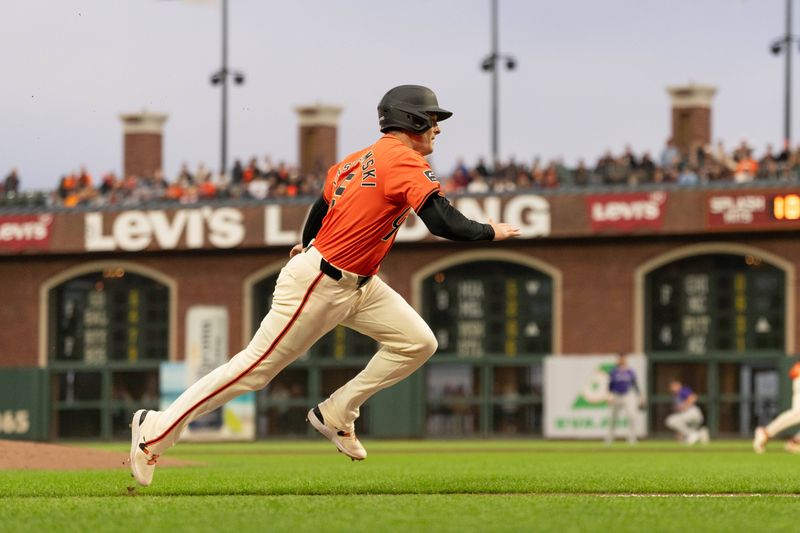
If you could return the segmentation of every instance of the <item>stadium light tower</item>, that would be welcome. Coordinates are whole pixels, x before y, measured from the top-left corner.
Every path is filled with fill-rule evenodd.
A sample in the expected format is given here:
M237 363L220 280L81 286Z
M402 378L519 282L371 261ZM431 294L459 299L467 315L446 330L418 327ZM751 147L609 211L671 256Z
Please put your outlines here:
M222 18L222 64L220 69L213 73L210 79L212 85L221 85L221 153L220 172L224 175L227 171L227 138L228 92L228 80L231 76L235 85L242 85L245 81L245 76L243 72L230 70L228 66L228 0L221 0Z
M792 36L792 0L786 0L786 30L784 36L774 41L770 47L772 54L779 55L782 51L785 55L785 77L784 124L784 148L788 150L791 145L791 92L792 80L791 63L792 65L791 48L793 43L800 42L800 37Z
M503 63L508 70L513 70L517 67L517 62L515 58L509 55L501 55L498 50L499 46L498 13L498 0L491 0L491 53L482 60L481 67L483 71L491 73L491 107L492 121L491 134L492 154L493 172L495 172L499 165L498 115L499 109L499 64Z

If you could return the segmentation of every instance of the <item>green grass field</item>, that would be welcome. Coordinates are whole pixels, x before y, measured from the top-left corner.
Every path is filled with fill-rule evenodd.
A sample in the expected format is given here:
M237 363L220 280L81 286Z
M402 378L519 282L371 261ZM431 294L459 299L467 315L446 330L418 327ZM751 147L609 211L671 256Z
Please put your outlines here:
M638 446L530 441L444 441L393 442L365 440L370 456L362 463L349 461L326 442L278 442L246 444L180 444L167 456L197 462L199 466L158 468L152 487L129 490L133 483L126 468L108 471L56 472L34 471L0 471L0 531L216 531L324 531L557 531L561 533L572 531L795 531L799 530L800 457L787 454L775 443L764 456L755 456L747 442L718 442L706 447L687 448L672 442L646 442ZM106 445L97 447L120 450L125 446Z

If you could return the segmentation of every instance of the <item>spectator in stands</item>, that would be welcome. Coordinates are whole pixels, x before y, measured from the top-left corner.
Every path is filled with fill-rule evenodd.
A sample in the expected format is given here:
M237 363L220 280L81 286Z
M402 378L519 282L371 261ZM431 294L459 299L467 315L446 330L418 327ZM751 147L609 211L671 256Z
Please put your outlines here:
M723 141L719 140L714 150L712 150L712 156L715 161L732 174L735 170L736 166L736 162L734 159L725 149Z
M191 173L188 168L188 164L184 162L181 167L177 180L181 185L181 187L186 187L194 183L194 177Z
M12 168L9 173L5 178L3 184L4 195L8 198L13 198L18 194L19 190L20 182L16 168Z
M653 161L649 152L645 152L642 157L641 161L639 163L639 183L650 183L654 181L654 174L656 166L654 161Z
M285 162L281 161L275 170L276 177L280 185L284 185L288 184L289 180L290 169Z
M484 157L480 157L475 168L475 169L483 178L487 178L489 175L489 171L483 158Z
M103 175L99 189L100 194L104 196L108 196L114 191L117 186L118 179L113 171L110 171Z
M548 165L544 172L544 179L542 185L545 188L553 188L558 187L559 183L557 167L555 162L551 161Z
M269 196L270 190L270 183L265 176L259 175L247 184L247 195L257 200L264 200Z
M627 143L623 154L620 158L617 163L622 175L619 179L620 183L627 181L628 185L637 185L641 180L639 173L639 162L633 152L631 145Z
M607 150L603 156L597 160L594 171L602 183L610 183L611 168L614 164L614 159L610 150Z
M490 189L488 184L485 180L484 176L476 171L472 173L470 182L467 187L466 192L476 194L488 193Z
M261 175L259 168L258 170L257 159L254 157L252 157L243 172L242 182L246 185L248 184Z
M217 197L217 189L215 184L213 183L211 174L209 172L205 172L202 181L199 182L197 189L198 189L197 193L200 200L209 200L213 199ZM198 172L198 176L202 173Z
M176 180L176 181L168 186L165 195L166 200L175 202L179 202L183 195L183 187L180 180Z
M93 185L93 179L91 175L88 171L85 166L81 166L80 171L78 175L78 189L81 190L91 189Z
M461 191L465 189L469 183L469 171L464 163L463 159L459 158L449 180L450 190L455 191Z
M197 170L194 176L194 183L198 186L210 180L211 176L211 173L202 161L198 165Z
M736 159L737 163L734 177L734 181L738 183L744 183L753 181L758 171L758 164L751 156L751 151L747 148L740 147L735 153L734 159Z
M270 155L265 155L263 160L263 164L261 165L260 170L263 176L267 177L269 180L269 176L275 172L275 166ZM328 168L324 168L324 172L327 172Z
M665 146L661 153L660 162L660 166L667 172L671 171L677 168L681 158L680 153L672 137L668 138Z
M688 164L683 164L677 181L678 184L684 186L694 186L700 184L700 179L697 173L696 167Z
M243 177L244 169L240 159L236 159L233 166L231 173L231 177L233 185L240 185L243 181Z
M778 177L778 161L777 157L773 152L773 148L771 144L767 144L765 152L762 158L758 162L758 169L757 178L762 179L774 178Z
M578 186L584 186L589 185L589 172L585 165L584 159L579 159L578 164L574 172L574 184Z

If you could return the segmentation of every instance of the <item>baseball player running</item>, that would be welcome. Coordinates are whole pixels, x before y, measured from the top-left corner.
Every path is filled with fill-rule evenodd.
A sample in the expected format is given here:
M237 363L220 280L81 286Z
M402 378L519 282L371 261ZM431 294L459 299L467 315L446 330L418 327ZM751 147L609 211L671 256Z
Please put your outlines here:
M436 338L425 322L400 295L375 275L394 242L397 232L413 209L434 235L457 241L504 240L519 235L519 228L489 220L488 225L467 219L449 203L425 157L433 152L435 137L441 132L438 124L453 114L439 107L434 91L422 86L404 85L389 90L378 104L380 130L384 135L373 144L348 156L329 170L321 196L312 206L303 229L302 242L291 249L290 258L277 279L272 306L247 348L191 386L165 411L138 410L133 416L130 458L132 474L140 485L150 485L158 457L177 442L184 427L196 418L215 409L238 395L263 388L282 370L339 323L377 340L381 347L364 369L327 399L310 410L307 416L309 423L352 460L364 460L368 454L353 431L360 406L375 393L406 378L432 356L437 347Z
M793 387L792 406L789 410L783 412L765 427L760 427L756 428L753 441L753 447L755 452L760 454L766 452L766 445L769 439L775 436L784 430L796 425L800 424L800 362L796 362L792 367L789 372ZM796 436L788 440L784 448L791 453L798 453L798 442Z

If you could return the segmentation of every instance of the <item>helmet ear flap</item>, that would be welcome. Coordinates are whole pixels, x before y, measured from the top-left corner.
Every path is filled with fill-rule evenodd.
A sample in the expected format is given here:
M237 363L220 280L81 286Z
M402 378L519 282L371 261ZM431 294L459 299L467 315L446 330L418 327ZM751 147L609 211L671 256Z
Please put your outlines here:
M381 132L385 133L390 130L398 129L412 132L417 134L422 133L432 127L433 123L430 116L425 113L410 109L406 106L402 105L379 107L379 119Z

